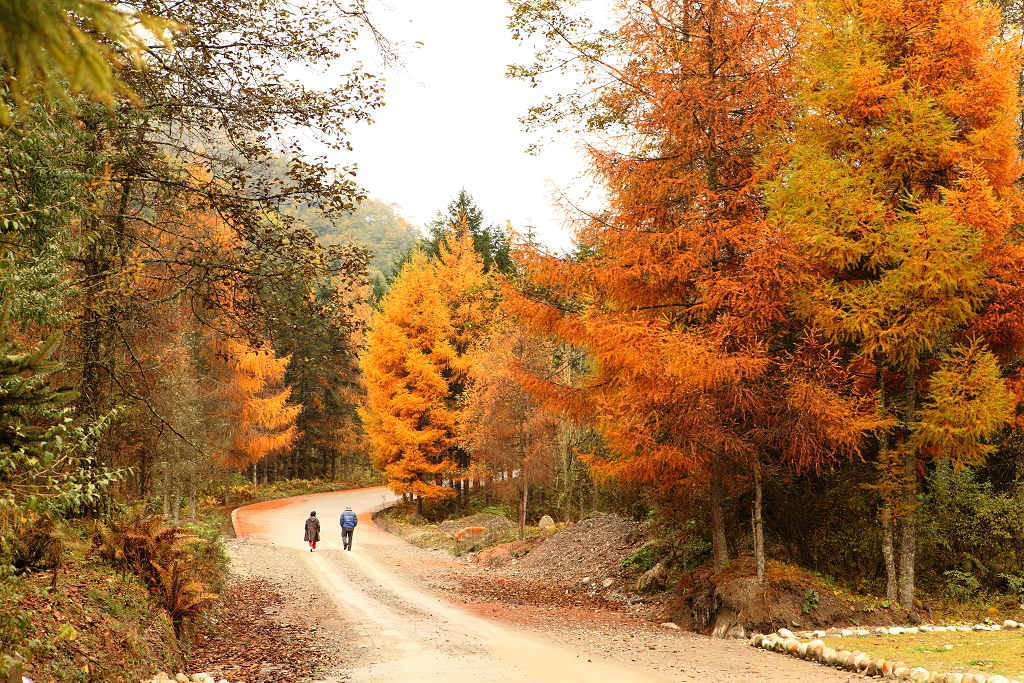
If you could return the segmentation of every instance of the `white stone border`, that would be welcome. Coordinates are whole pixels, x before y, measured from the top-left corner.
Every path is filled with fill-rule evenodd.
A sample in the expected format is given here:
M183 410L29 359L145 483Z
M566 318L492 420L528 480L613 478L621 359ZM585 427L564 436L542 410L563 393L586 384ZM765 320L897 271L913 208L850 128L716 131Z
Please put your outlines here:
M917 683L1023 683L1000 675L990 676L978 673L945 673L931 672L921 667L912 668L901 661L890 661L879 658L873 659L867 654L858 650L834 649L823 644L822 637L846 637L876 635L907 635L920 633L945 632L996 631L1006 629L1017 629L1024 626L1013 620L1006 620L1001 624L986 624L943 626L926 625L915 627L879 627L873 630L863 628L853 629L839 629L837 633L818 631L805 633L813 640L804 643L788 629L783 628L769 635L755 634L748 641L750 645L817 662L829 666L872 676L913 681Z

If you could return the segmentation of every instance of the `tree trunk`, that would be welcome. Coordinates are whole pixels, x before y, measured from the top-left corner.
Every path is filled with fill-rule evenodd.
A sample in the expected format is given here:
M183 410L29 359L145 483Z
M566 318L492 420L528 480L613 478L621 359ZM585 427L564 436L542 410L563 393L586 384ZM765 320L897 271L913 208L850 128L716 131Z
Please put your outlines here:
M765 577L765 569L766 561L764 543L763 521L762 514L763 496L760 460L755 457L753 466L754 482L754 502L752 514L752 526L756 574L759 581L763 581Z
M898 596L897 587L897 570L895 558L893 523L893 508L890 493L883 489L881 493L882 501L882 506L880 514L882 531L882 545L881 549L886 576L886 597L890 604L896 604ZM888 440L886 432L879 432L878 439L880 476L887 477L892 474L888 471ZM879 417L883 417L886 411L885 398L884 369L880 365L876 368L879 391L878 406Z
M710 482L710 516L714 572L718 573L723 570L729 562L729 557L722 509L723 495L723 485L720 461L716 454L712 462Z
M421 496L416 496L417 508L417 513L421 518L423 515L423 500Z
M526 477L525 470L521 471L522 481L522 490L519 520L519 539L524 541L525 535L525 524L528 499L528 482Z
M198 518L197 509L197 499L196 484L194 478L189 480L189 516L193 521Z
M180 508L181 494L177 480L174 480L174 482L171 493L171 508L172 518L175 523L179 523L181 519L181 512Z
M882 538L882 553L886 575L886 597L890 604L896 604L898 596L897 591L897 572L894 548L893 516L891 503L887 500L883 502L881 514Z
M906 448L903 457L903 508L901 516L899 547L899 596L900 604L903 608L912 610L915 586L916 525L917 487L917 461L916 452L910 448ZM915 418L916 388L916 374L909 370L906 377L905 394L905 427L907 431L906 437L909 441Z

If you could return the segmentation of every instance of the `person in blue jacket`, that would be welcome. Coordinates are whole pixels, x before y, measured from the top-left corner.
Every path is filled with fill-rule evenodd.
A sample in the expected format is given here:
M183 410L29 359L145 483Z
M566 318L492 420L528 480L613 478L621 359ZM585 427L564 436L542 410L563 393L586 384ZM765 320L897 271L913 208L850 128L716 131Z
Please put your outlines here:
M342 536L343 546L345 550L351 551L352 547L353 535L354 530L358 523L357 515L352 511L351 507L346 507L345 511L341 514L340 522L342 529Z

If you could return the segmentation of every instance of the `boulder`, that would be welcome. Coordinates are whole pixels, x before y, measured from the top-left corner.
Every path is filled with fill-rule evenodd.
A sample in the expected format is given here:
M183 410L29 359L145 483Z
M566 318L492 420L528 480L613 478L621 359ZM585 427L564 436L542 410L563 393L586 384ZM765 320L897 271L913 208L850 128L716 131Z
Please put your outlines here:
M652 592L659 591L665 588L668 578L668 571L664 564L659 562L641 576L637 584L638 590L642 592Z
M793 632L786 628L781 628L777 630L777 634L783 639L794 638Z
M607 577L609 578L605 578L602 582L602 587L606 589L611 587L615 582L615 578Z
M930 672L922 667L916 667L910 671L910 680L916 683L926 683L930 677Z
M1006 619L1002 624L1003 629L1017 629L1019 626L1018 622L1011 619Z
M552 517L548 515L543 515L540 519L538 523L538 527L542 529L547 529L555 526L555 522Z

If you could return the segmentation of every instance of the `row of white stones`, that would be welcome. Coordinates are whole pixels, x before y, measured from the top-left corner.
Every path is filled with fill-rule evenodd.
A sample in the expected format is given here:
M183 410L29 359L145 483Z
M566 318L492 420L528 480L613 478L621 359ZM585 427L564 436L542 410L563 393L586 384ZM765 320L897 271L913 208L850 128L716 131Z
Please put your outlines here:
M798 637L806 639L832 637L860 637L872 635L905 635L921 633L947 632L995 631L1022 628L1023 624L1007 618L1001 624L993 623L961 624L953 625L926 625L904 627L896 626L890 627L860 628L835 628L826 630L806 631L796 635L788 629L782 628L776 632L784 638Z
M876 658L857 650L836 649L828 647L819 637L804 643L796 637L787 628L768 635L756 634L748 640L752 646L787 654L837 668L845 669L864 674L886 678L913 681L917 683L1024 683L998 675L953 672L943 673L929 671L921 667L910 667L901 661L892 661ZM975 630L975 628L943 627L945 631ZM903 629L900 633L909 633L921 632L920 627L910 627L918 629L914 631ZM1014 625L1003 628L1020 628L1016 621L1006 620ZM982 623L986 628L976 630L998 630L999 626L994 629ZM939 627L932 627L933 632Z

